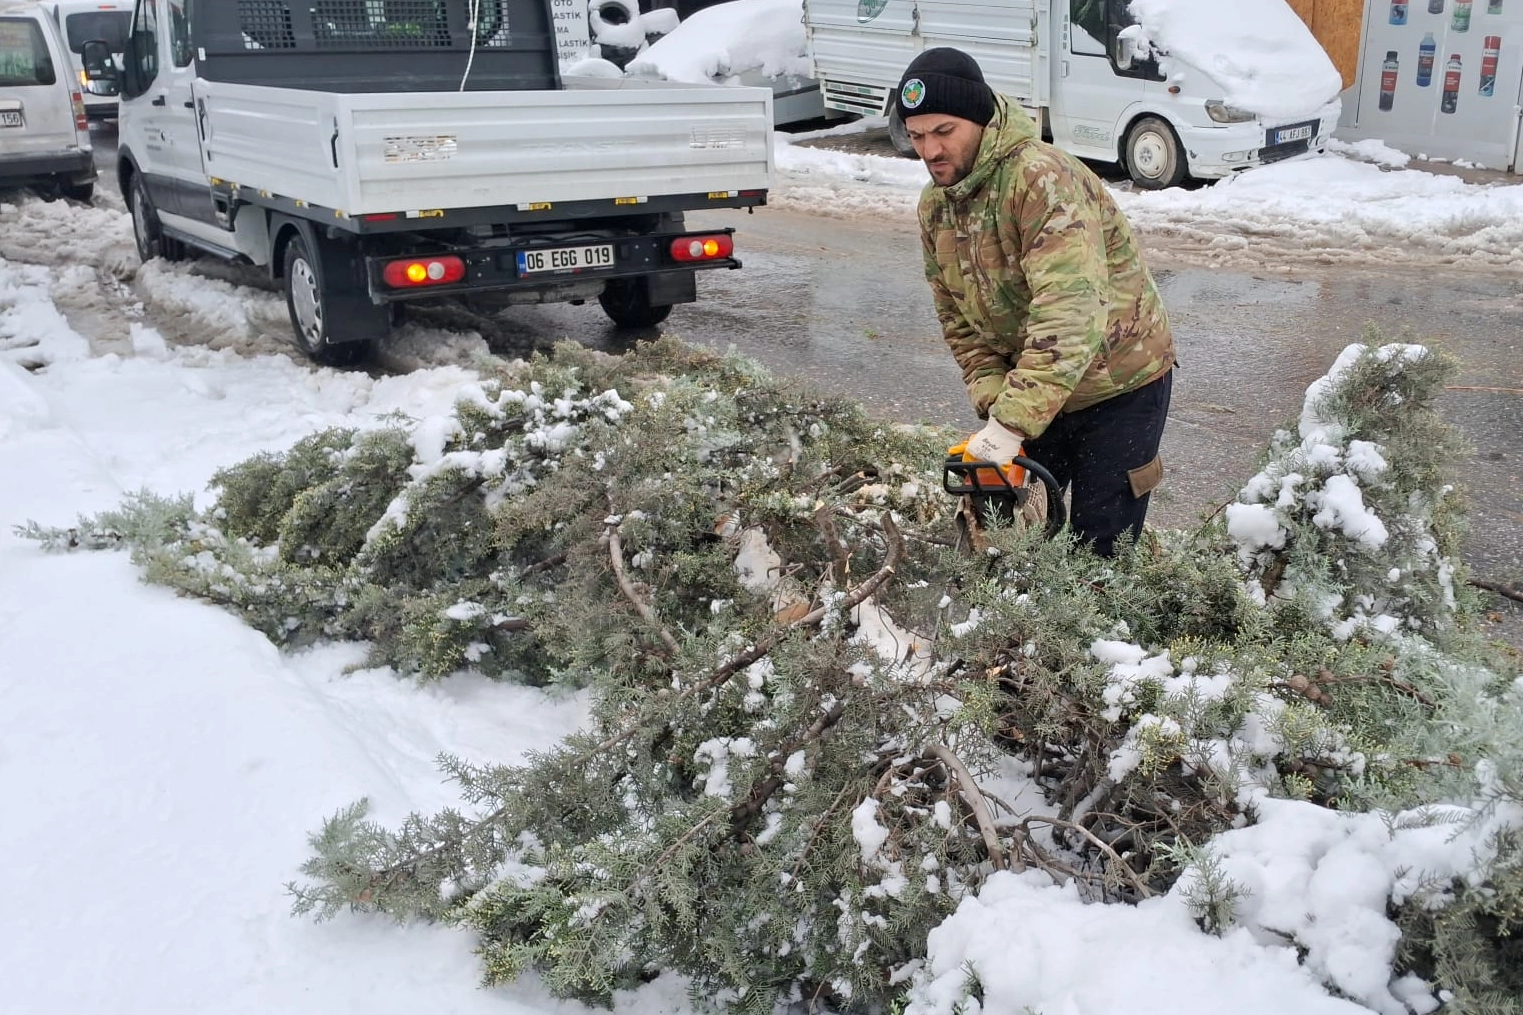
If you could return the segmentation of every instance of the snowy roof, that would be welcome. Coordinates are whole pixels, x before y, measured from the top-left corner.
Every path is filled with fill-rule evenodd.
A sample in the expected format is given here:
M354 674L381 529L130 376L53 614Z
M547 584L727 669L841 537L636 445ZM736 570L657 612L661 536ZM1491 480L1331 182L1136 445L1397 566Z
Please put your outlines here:
M809 70L801 0L732 0L693 13L669 34L655 43L627 66L628 74L693 83L720 83L754 70L766 78L808 77Z

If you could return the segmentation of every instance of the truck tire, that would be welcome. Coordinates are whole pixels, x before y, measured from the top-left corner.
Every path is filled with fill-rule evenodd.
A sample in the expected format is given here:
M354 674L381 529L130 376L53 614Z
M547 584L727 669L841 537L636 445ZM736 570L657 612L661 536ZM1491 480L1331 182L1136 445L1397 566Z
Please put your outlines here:
M357 365L367 360L373 351L374 343L366 340L330 343L328 325L326 321L329 294L324 284L321 266L309 250L306 239L299 234L292 237L286 247L283 264L284 289L296 345L310 360L321 366L342 367Z
M889 116L888 128L890 141L895 150L902 156L909 158L920 158L910 140L907 130L898 112L896 103Z
M145 264L157 257L172 262L183 261L186 255L184 245L178 241L163 235L157 213L140 174L133 173L130 200L135 244L140 260Z
M649 281L645 276L635 278L609 280L599 298L599 303L609 318L620 328L648 328L656 326L666 320L672 309L671 304L651 305Z
M1160 117L1146 116L1138 120L1127 133L1124 152L1125 166L1134 184L1141 189L1160 190L1178 185L1186 174L1186 162L1179 142L1171 126Z
M64 198L90 204L94 193L94 180L81 183L64 182L60 184L60 192Z

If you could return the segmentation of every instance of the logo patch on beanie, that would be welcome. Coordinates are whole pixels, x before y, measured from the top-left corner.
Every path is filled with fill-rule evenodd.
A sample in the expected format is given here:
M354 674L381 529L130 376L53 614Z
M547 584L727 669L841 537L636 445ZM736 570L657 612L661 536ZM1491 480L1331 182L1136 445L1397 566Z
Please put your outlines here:
M910 110L916 108L925 100L926 89L923 81L917 77L905 82L901 92L901 100L903 105Z
M889 0L858 0L856 17L858 22L864 24L874 20L887 6Z

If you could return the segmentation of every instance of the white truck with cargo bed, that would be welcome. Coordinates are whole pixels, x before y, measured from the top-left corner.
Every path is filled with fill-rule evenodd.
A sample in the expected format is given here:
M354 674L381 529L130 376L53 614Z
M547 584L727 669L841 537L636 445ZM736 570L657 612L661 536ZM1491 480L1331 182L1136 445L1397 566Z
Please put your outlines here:
M683 227L686 210L764 205L773 170L770 91L619 79L560 78L548 0L236 0L138 0L119 84L122 94L118 178L130 205L140 255L178 257L191 248L264 266L284 283L298 346L320 362L353 362L388 329L394 304L449 295L521 303L597 299L617 325L646 328L662 321L674 304L696 299L696 270L737 267L731 229L691 232ZM86 46L89 75L116 80L103 47Z

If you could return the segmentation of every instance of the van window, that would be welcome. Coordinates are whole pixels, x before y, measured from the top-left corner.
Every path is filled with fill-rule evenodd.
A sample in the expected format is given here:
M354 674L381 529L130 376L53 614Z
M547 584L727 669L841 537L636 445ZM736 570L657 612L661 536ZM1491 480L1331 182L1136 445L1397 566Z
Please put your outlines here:
M84 42L97 40L106 42L113 53L124 53L132 16L129 11L119 10L115 11L92 11L69 14L65 20L65 29L69 48L75 53L82 53Z
M31 18L0 18L0 86L21 87L54 85L57 79L53 62L39 24Z
M143 94L156 78L158 69L157 0L139 0L134 12L128 48L125 57L125 83L124 94L130 97Z
M194 53L191 38L191 5L189 0L169 0L169 13L171 24L171 37L173 62L176 67L186 67L191 63Z
M1105 44L1107 15L1105 0L1070 0L1070 51L1076 54L1099 56L1103 57L1107 55Z

